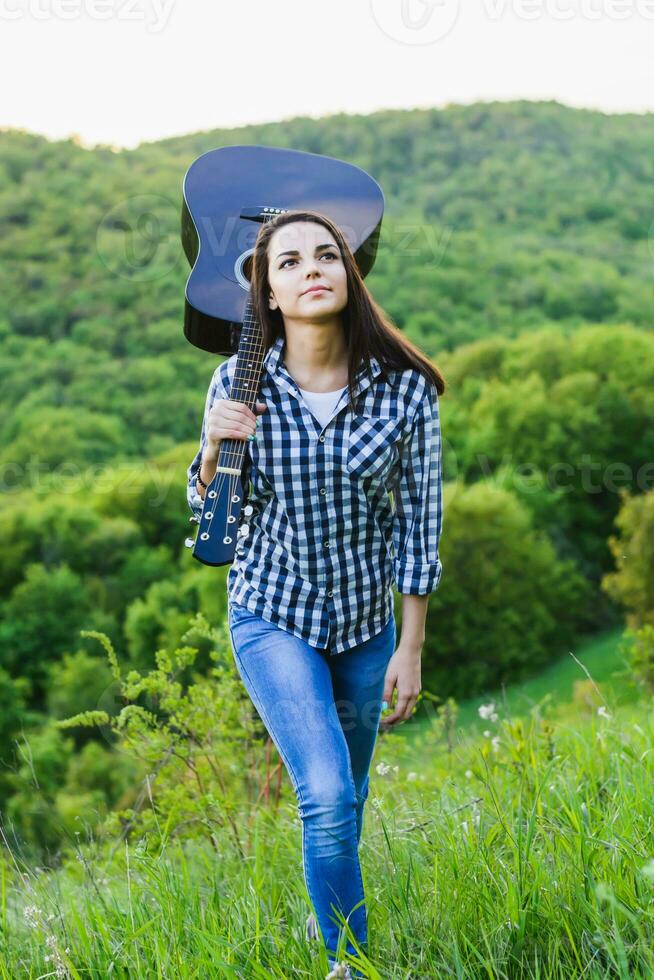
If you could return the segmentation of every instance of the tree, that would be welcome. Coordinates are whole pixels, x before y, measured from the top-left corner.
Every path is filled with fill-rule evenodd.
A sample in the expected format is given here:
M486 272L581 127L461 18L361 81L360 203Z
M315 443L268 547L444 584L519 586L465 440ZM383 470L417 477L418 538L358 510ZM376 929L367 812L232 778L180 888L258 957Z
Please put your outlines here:
M654 491L636 496L631 496L625 491L621 492L622 506L615 519L616 533L609 536L608 542L615 561L615 571L605 574L601 585L609 595L625 607L628 627L634 630L646 625L654 626Z
M570 560L560 561L547 537L534 529L529 509L510 492L480 482L469 487L446 484L444 506L445 517L440 549L443 571L441 583L429 602L423 660L423 687L440 696L464 697L525 677L558 655L573 640L576 631L588 616L585 607L592 591Z

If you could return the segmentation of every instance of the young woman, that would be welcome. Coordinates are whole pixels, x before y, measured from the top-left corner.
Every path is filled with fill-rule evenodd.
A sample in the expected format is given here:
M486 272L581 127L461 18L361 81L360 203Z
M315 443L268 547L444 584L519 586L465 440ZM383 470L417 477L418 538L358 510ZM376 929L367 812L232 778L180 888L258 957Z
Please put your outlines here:
M222 439L248 439L251 458L248 521L228 574L229 625L236 664L246 688L282 758L294 788L301 818L304 878L314 911L307 923L307 938L323 937L333 968L346 921L362 949L367 951L367 918L358 850L371 761L379 725L391 727L410 717L421 687L420 663L428 598L440 582L439 540L442 526L441 442L438 397L446 389L442 374L388 320L368 292L343 233L324 214L285 212L260 228L252 261L253 304L263 333L264 365L256 411L229 398L238 356L231 357L216 368L207 397L199 450L188 471L188 502L199 517L206 487L213 477ZM397 649L392 584L402 596L402 631ZM381 721L382 708L391 704L394 689L398 698L392 713ZM357 952L347 936L347 953ZM357 975L339 967L339 976Z

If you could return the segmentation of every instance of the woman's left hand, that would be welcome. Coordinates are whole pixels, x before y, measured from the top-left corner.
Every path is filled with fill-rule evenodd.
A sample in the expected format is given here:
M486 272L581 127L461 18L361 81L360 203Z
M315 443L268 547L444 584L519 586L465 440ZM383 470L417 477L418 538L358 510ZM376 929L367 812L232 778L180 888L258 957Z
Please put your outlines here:
M382 697L390 707L392 700L393 690L397 687L397 701L394 711L389 715L380 719L380 727L386 728L408 719L411 715L421 688L421 649L404 647L400 644L388 663L385 679L384 689Z

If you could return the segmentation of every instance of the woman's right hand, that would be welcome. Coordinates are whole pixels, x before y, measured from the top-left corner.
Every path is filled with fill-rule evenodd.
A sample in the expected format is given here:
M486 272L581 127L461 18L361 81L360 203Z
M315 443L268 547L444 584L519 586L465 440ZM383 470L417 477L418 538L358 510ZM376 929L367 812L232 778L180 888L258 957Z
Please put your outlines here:
M262 402L255 402L256 416L245 403L234 401L230 399L218 399L211 407L208 418L206 435L207 445L206 451L208 456L217 458L220 442L226 439L232 438L245 440L252 434L256 433L256 418L267 409L266 403Z

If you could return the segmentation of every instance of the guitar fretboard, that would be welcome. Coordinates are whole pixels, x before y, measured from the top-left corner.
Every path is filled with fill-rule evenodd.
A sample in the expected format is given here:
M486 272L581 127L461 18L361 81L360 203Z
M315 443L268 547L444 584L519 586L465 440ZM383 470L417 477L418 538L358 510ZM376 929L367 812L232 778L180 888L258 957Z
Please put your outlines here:
M253 412L259 389L264 356L262 329L255 318L252 301L248 298L245 307L234 375L229 394L230 400L245 403ZM245 453L245 441L240 439L228 439L221 442L218 462L218 466L242 469Z

